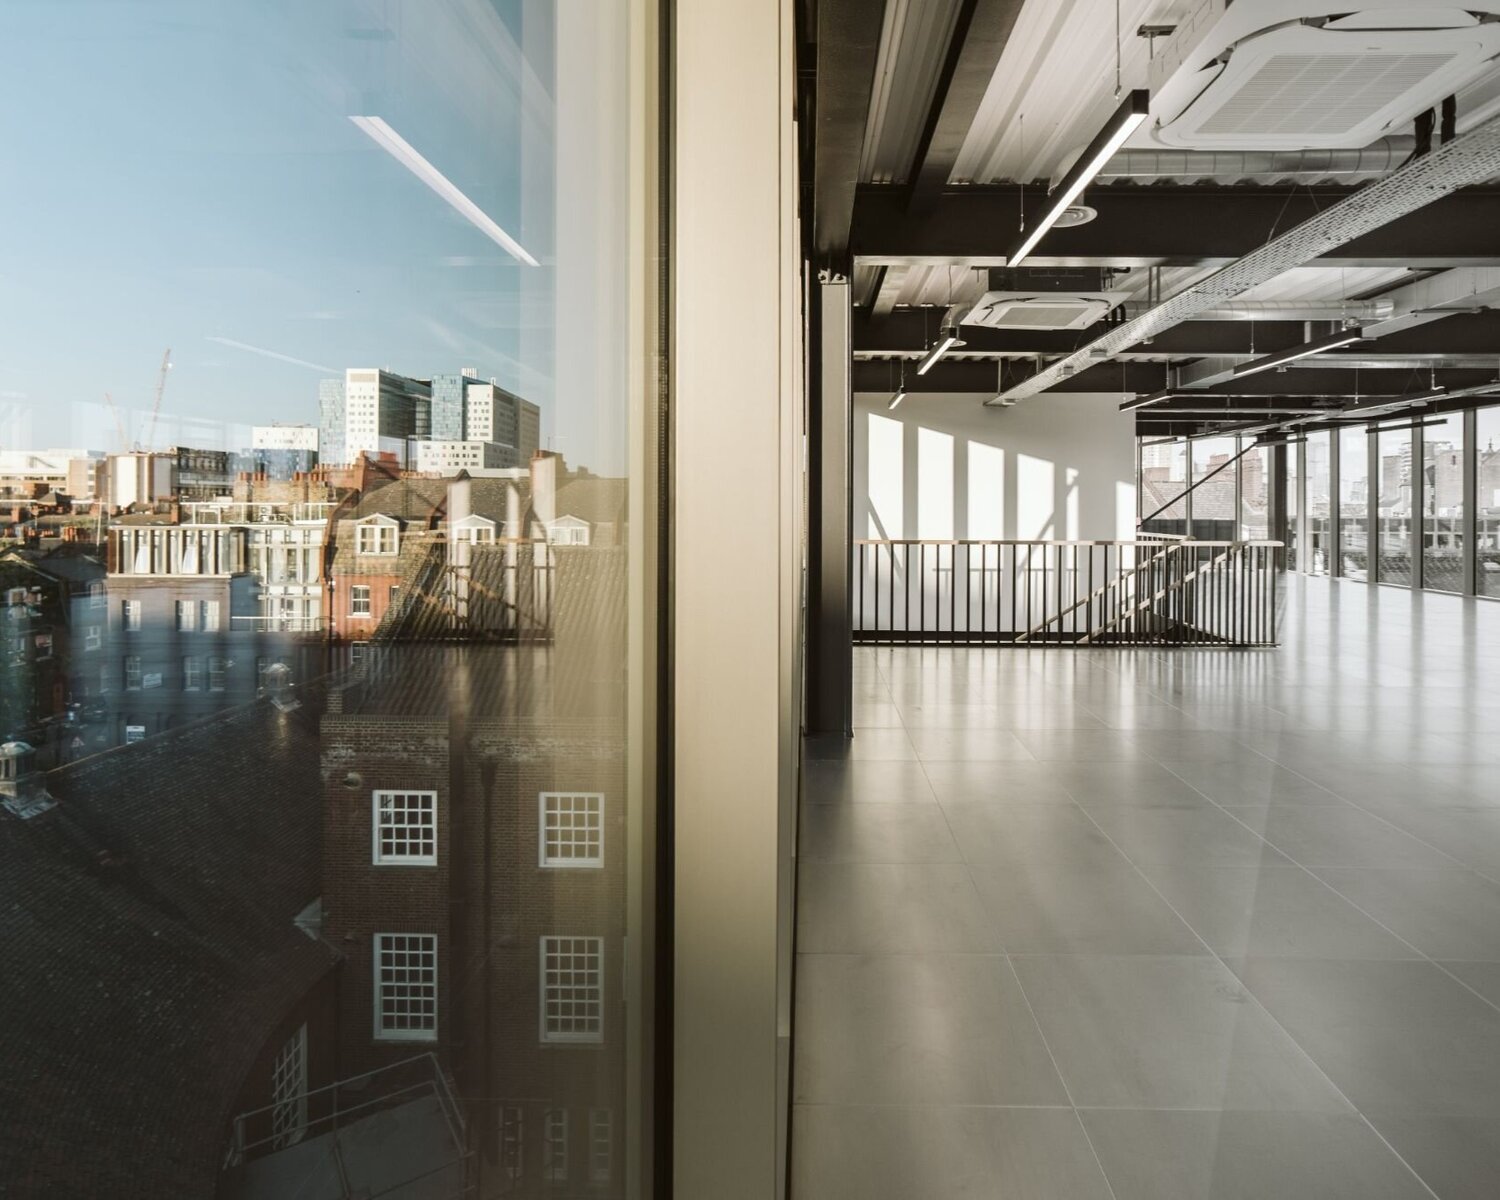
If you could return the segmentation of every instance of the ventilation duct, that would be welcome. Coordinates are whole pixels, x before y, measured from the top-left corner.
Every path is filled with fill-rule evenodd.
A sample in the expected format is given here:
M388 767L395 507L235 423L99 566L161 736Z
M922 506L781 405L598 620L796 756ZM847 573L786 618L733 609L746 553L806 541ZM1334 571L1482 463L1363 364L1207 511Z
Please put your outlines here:
M1363 149L1280 151L1200 151L1153 149L1129 149L1116 154L1097 175L1098 182L1168 179L1262 180L1271 181L1290 179L1305 181L1332 179L1341 181L1380 177L1393 171L1409 158L1416 144L1412 136L1386 137Z
M1366 146L1494 71L1500 51L1500 22L1500 0L1466 0L1453 4L1418 3L1413 0L1365 0L1352 12L1350 0L1201 0L1167 38L1158 42L1151 66L1152 118L1135 138L1135 144L1210 150L1274 150L1337 149Z
M1191 320L1214 321L1351 321L1361 323L1383 320L1393 315L1395 308L1393 300L1382 298L1373 300L1318 302L1272 301L1230 301L1195 314ZM1124 307L1128 319L1148 311L1151 305L1144 301L1131 301Z

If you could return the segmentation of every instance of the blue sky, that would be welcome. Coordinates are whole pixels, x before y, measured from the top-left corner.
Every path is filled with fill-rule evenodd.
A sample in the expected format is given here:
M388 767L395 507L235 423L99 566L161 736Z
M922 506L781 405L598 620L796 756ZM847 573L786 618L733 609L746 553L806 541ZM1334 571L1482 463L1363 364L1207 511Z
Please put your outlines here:
M593 442L583 408L573 421L552 396L553 335L550 4L533 0L7 0L0 7L0 36L7 49L0 93L0 447L60 445L113 449L118 438L101 400L105 390L132 413L131 437L143 438L162 352L171 346L174 362L155 444L234 444L250 423L315 420L318 381L348 366L382 366L418 377L470 366L543 405L545 435L558 434L575 462L610 456ZM379 115L543 263L536 269L515 262L348 121L353 114Z

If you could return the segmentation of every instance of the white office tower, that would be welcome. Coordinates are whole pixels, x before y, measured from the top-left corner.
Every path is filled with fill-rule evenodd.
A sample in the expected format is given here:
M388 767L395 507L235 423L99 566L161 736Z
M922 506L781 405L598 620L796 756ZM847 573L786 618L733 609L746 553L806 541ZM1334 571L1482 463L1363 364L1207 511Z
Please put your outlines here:
M324 380L320 386L320 447L327 463L345 464L354 462L362 453L373 456L383 451L393 453L407 466L408 446L414 440L428 437L431 430L431 382L409 378L382 369L348 368L342 380Z
M487 382L473 381L466 383L464 402L464 439L497 443L514 449L514 465L524 466L540 446L540 409L535 405L506 390L491 380Z

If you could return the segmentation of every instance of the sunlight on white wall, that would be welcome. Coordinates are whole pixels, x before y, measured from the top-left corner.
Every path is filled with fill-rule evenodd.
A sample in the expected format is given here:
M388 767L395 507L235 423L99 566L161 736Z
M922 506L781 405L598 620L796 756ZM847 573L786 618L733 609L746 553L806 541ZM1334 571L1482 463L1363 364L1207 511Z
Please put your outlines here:
M1048 539L1054 537L1055 503L1054 493L1056 468L1052 462L1023 454L1016 454L1016 472L1017 518L1015 536L1020 539Z
M954 439L952 435L924 428L918 428L918 498L917 537L924 539L946 539L954 537L954 498L953 494L954 454Z
M975 539L1004 539L1004 477L1005 451L999 447L973 442L968 442L968 508L967 537Z
M869 417L868 439L867 486L870 508L866 538L904 538L903 519L904 491L903 425L900 421L871 413Z
M1064 469L1065 487L1065 501L1066 521L1064 537L1070 541L1079 538L1079 470L1070 467Z
M1115 537L1119 540L1132 540L1136 533L1137 498L1135 485L1117 480L1115 487L1116 494L1115 505Z

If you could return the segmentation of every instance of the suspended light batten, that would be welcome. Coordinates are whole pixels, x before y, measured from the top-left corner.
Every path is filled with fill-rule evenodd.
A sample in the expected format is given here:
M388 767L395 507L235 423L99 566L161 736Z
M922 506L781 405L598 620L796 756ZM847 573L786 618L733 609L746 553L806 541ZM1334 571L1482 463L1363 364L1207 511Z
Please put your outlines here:
M923 375L943 357L953 347L964 344L955 332L945 331L937 343L931 347L916 369L918 376Z
M907 393L903 387L894 393L888 405L888 410L893 410L907 397Z
M1171 390L1166 390L1137 397L1121 403L1119 407L1120 411L1128 411L1161 403L1176 397L1178 393Z
M1017 266L1027 258L1042 238L1058 221L1088 185L1149 115L1149 91L1137 89L1130 93L1115 114L1088 146L1061 183L1045 216L1038 222L1006 261L1008 267Z
M1299 360L1365 340L1361 330L1348 330L1343 332L1287 349L1265 357L1237 365L1232 372L1233 378L1239 378L1278 368Z

